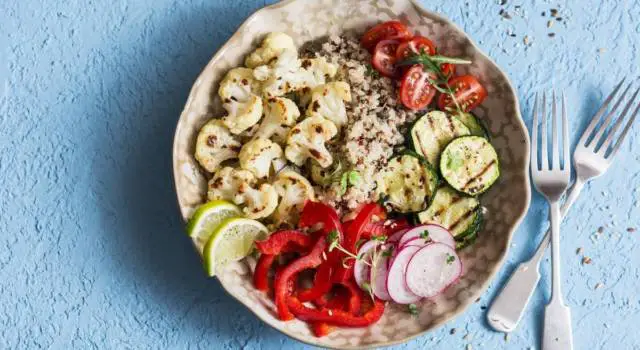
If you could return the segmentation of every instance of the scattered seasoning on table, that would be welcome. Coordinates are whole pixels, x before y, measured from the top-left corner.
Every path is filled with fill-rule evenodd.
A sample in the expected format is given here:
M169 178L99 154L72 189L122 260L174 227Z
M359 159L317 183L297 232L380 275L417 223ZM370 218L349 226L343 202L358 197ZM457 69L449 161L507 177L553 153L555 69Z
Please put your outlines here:
M503 9L502 8L499 12L499 15L503 18L508 20L512 18L510 14L506 11Z
M454 335L456 332L457 331L456 328L452 328L450 331L450 335Z
M604 285L603 283L599 282L594 286L594 290L597 290L603 287Z
M507 4L507 0L499 0L499 4L502 6L506 5Z
M550 15L553 17L556 17L558 14L558 10L554 8L553 7L550 11Z
M555 37L555 33L551 32L553 33L548 33L548 36L551 38Z
M546 12L544 10L541 14L541 16L545 17L546 16Z
M598 53L602 53L606 52L606 49L604 48L599 48L598 51Z
M472 335L469 333L467 333L463 338L463 340L470 341L472 339Z
M467 344L466 349L467 350L472 350L473 348L471 344Z
M582 253L583 252L583 248L582 247L578 247L580 248L577 248L576 253L578 255Z
M528 45L530 44L530 40L528 35L525 35L523 39L523 41L524 45Z
M605 227L601 226L597 229L597 233L600 234L602 234L604 232L604 228Z
M504 333L504 340L505 342L509 342L509 333Z
M483 305L483 306L480 307L481 310L486 310L487 308L487 307Z
M556 17L557 22L558 21L562 21L564 19L561 17Z
M475 301L475 303L476 303L480 302L481 298L477 298Z
M547 28L551 28L553 26L554 22L550 20L547 22Z
M632 227L628 227L626 230L627 232L632 233L636 231L636 229Z
M582 263L583 265L587 264L585 265L591 264L592 260L590 257L586 256L585 255L582 259Z

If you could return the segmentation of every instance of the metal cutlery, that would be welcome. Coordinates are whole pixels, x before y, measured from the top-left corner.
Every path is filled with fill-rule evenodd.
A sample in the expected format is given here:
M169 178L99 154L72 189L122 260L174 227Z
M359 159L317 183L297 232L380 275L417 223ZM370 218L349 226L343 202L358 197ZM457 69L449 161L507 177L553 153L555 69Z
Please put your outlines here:
M602 122L602 118L624 83L624 78L606 99L591 121L587 128L581 137L573 156L573 161L576 172L576 179L568 194L560 211L561 216L564 217L579 195L585 184L590 180L603 174L611 164L620 147L640 110L640 104L635 108L620 135L616 138L615 134L623 124L626 116L632 108L640 89L636 90L628 101L620 114L616 117L619 108L631 88L630 83L615 103ZM548 231L530 260L520 264L493 302L488 312L487 317L489 324L496 330L504 332L511 332L516 328L540 278L539 267L544 253L550 242L551 233Z

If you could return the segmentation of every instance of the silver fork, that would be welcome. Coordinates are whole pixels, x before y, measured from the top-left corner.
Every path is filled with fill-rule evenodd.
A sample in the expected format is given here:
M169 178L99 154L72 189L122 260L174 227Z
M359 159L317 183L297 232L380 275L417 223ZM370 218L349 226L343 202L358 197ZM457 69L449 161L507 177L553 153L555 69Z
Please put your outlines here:
M568 124L564 94L562 96L562 167L560 163L560 153L558 135L558 124L556 96L554 90L552 101L552 146L551 153L552 161L549 165L547 134L546 93L542 97L542 115L541 165L538 164L538 100L536 94L536 103L534 109L534 117L532 133L531 155L531 173L534 186L548 201L550 208L551 238L552 252L552 292L551 299L545 309L543 336L543 350L555 349L562 350L569 350L573 349L571 318L570 310L564 303L561 290L560 265L561 261L560 252L560 209L559 202L561 197L568 187L571 176L571 170L569 150L569 139Z
M640 103L635 109L615 143L615 134L623 124L626 116L631 109L640 89L636 90L618 117L614 118L618 109L631 87L631 83L616 101L598 130L595 129L623 84L624 78L606 99L601 107L594 116L581 138L573 155L574 165L576 172L576 179L561 209L561 216L565 216L570 208L578 197L585 184L590 180L601 175L608 169L640 110ZM539 265L550 242L550 231L547 232L531 259L520 264L493 302L487 314L488 323L496 330L503 332L511 332L516 328L540 278ZM605 133L615 118L615 123L609 132ZM598 145L606 135L604 142L599 148Z

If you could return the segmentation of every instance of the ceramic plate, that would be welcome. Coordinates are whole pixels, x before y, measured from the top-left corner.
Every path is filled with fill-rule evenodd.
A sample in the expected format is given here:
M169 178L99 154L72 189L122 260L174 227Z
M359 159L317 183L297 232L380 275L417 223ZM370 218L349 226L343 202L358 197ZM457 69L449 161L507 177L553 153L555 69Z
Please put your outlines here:
M281 322L273 315L274 306L265 294L254 289L252 284L250 260L233 264L217 277L227 292L247 307L266 323L289 336L306 343L318 346L348 349L390 345L400 343L434 329L461 313L483 293L506 256L512 234L525 214L530 200L530 190L528 177L529 147L528 134L520 115L517 98L506 76L456 25L408 0L287 0L260 10L247 19L238 30L214 56L195 82L177 125L173 153L173 170L178 200L182 216L187 219L194 209L206 199L206 180L193 156L195 139L199 128L211 118L221 116L223 111L217 94L218 82L229 69L241 65L245 55L251 51L266 33L274 31L287 32L299 44L331 34L339 34L344 31L362 32L375 23L398 18L408 24L412 31L431 38L446 55L470 58L474 64L459 70L478 76L490 95L475 112L488 123L493 142L501 161L501 178L483 197L482 203L487 207L486 223L477 243L459 254L464 264L464 275L458 283L436 298L422 303L418 317L406 313L406 306L390 305L381 320L370 328L356 329L341 329L323 338L315 338L305 323L299 321Z

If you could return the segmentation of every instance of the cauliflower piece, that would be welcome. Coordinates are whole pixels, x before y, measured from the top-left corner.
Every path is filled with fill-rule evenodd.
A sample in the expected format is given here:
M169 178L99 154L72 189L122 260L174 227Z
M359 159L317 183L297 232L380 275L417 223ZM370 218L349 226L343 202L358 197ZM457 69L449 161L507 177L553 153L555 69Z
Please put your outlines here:
M337 127L332 121L319 117L310 117L297 124L289 133L287 140L287 145L285 151L285 155L287 159L298 166L302 166L308 157L316 160L321 167L325 168L331 165L333 160L331 153L326 149L325 142L337 135Z
M213 178L208 182L208 191L207 196L209 200L223 200L234 201L235 197L238 192L239 187L243 184L253 185L256 181L256 179L252 172L245 170L228 167L224 167L216 172Z
M273 184L277 193L281 198L277 208L273 214L274 222L279 226L285 223L292 227L296 225L298 221L300 213L306 200L315 200L315 195L313 187L308 180L296 171L287 169L280 172Z
M281 97L277 97L269 100L264 109L264 117L254 137L265 138L272 138L279 143L284 143L289 129L294 125L300 116L300 112L294 101Z
M318 58L307 58L301 60L301 67L305 74L306 82L306 87L313 88L319 85L325 84L328 79L332 78L336 75L338 68L337 64L330 63L323 57Z
M227 115L222 119L224 124L235 134L239 134L259 122L262 115L263 108L261 98L255 94L260 91L260 83L253 78L253 70L246 68L234 68L229 71L221 83L218 92L222 100L224 109L227 111Z
M239 187L233 202L239 205L244 205L243 210L247 218L254 219L264 218L272 214L278 205L278 195L275 189L272 185L266 183L262 184L259 188L255 189L247 183L242 183Z
M314 116L323 117L333 122L339 127L343 126L347 121L346 107L344 102L350 102L351 100L350 86L345 82L337 81L339 82L332 82L315 87L312 91L311 96L311 101L307 110L307 116Z
M245 65L250 68L254 68L263 65L269 64L274 59L278 57L283 51L292 51L297 57L297 48L292 38L286 34L281 32L273 32L266 35L259 48L246 57L245 61Z
M255 79L262 82L262 93L264 97L269 98L277 97L304 88L309 80L309 73L305 70L301 68L301 62L295 53L289 51L285 51L269 65L263 65L255 68L253 74Z
M283 158L283 152L281 147L277 144L268 139L262 138L257 138L245 144L240 151L238 156L241 168L251 171L257 178L263 178L267 177L274 161Z
M195 157L202 167L209 172L214 172L223 161L236 158L241 148L240 142L232 135L227 127L218 119L213 119L202 127L196 139Z

